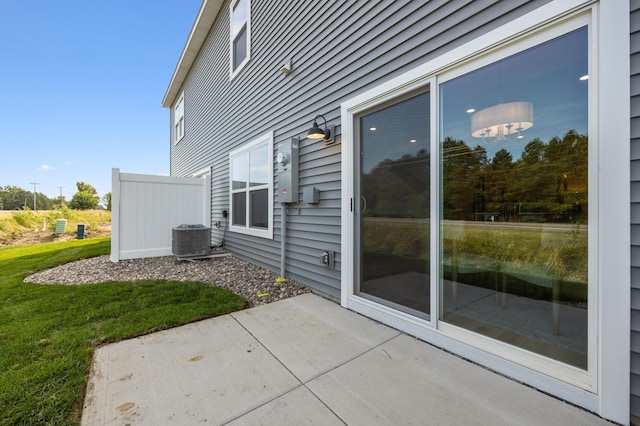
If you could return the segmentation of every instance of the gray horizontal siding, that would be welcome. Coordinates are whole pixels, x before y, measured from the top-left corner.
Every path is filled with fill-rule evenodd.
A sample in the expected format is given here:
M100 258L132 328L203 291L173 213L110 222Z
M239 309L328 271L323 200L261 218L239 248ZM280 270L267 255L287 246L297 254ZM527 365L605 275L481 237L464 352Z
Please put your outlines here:
M640 418L640 0L631 0L630 5L631 12L630 23L631 74L630 78L631 96L631 162L630 166L631 184L631 230L631 296L631 361L631 414Z
M630 190L631 194L630 195L630 199L632 203L639 203L640 201L640 182L636 181L632 181Z
M212 167L212 221L221 221L221 228L212 231L213 242L222 240L225 222L220 213L229 209L228 184L228 152L269 131L273 131L275 145L292 137L301 137L316 114L323 114L340 134L340 105L343 101L402 73L513 19L548 1L444 0L405 2L377 1L313 1L253 0L251 20L251 60L233 81L229 81L229 6L224 5L184 84L185 100L185 138L171 149L171 175L185 176L205 167ZM300 195L306 186L314 186L320 190L320 204L312 206L302 202L287 209L287 276L336 296L340 293L340 271L342 263L340 242L341 172L341 147L339 135L335 144L327 147L322 141L302 140L300 148ZM272 270L280 270L280 204L276 198L274 208L274 239L268 240L229 232L225 234L226 247L238 256ZM320 253L325 250L336 251L336 269L329 269L318 264ZM278 69L289 58L293 63L294 72L286 77ZM322 26L313 22L309 16L330 17Z

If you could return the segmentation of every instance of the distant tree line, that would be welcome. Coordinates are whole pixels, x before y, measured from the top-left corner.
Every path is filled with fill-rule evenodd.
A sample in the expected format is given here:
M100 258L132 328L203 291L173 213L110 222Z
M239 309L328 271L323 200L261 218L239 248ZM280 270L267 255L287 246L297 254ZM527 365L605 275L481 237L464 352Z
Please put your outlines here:
M0 210L21 210L27 208L33 210L51 210L62 204L66 204L64 197L49 198L44 194L36 192L35 205L34 207L34 196L32 191L25 190L16 186L9 185L4 187L0 186ZM77 190L68 204L68 207L75 210L87 210L96 209L102 207L111 210L111 192L107 193L103 198L104 206L99 205L101 200L96 189L92 185L82 182L76 182Z
M0 210L20 210L26 207L33 210L34 208L34 199L32 191L25 190L16 186L9 185L4 187L0 186ZM41 193L36 193L36 205L38 210L49 210L60 204L60 199L58 198L52 199Z
M471 149L464 141L448 138L442 142L441 183L442 214L444 219L459 220L527 221L544 222L583 222L587 220L588 192L588 136L570 130L562 138L554 137L547 143L536 137L525 146L520 158L514 161L512 154L504 148L496 152L492 159L488 159L486 149L479 145ZM397 160L384 160L368 173L363 175L362 187L368 216L422 218L427 217L429 211L430 165L428 152L422 150L413 156L407 155Z

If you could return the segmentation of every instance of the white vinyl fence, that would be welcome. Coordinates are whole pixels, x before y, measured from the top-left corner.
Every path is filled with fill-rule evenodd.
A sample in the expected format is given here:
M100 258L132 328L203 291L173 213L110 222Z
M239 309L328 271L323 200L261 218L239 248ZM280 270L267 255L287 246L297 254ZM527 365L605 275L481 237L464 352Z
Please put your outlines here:
M117 262L126 259L172 255L172 229L182 224L201 224L209 227L211 218L210 185L210 175L198 178L175 177L122 173L116 167L112 171L112 219L111 262Z

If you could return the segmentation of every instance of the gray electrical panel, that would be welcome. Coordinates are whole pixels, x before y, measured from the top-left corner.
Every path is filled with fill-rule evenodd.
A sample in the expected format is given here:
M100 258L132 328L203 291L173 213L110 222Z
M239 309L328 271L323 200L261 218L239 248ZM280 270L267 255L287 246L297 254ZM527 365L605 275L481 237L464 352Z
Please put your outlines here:
M299 190L298 185L299 180L298 173L299 152L298 154L299 139L293 138L288 141L285 141L278 144L277 162L278 184L278 198L281 203L297 203Z
M303 201L309 204L318 204L320 201L319 197L320 191L315 187L305 187L303 190Z

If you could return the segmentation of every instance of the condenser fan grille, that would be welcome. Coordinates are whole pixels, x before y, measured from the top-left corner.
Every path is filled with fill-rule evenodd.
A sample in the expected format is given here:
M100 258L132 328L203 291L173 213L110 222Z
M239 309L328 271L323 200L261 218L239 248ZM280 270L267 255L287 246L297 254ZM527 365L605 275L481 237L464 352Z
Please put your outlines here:
M172 233L172 251L175 256L182 257L200 256L205 255L211 252L210 244L211 234L211 229L202 225L184 224L173 228Z

